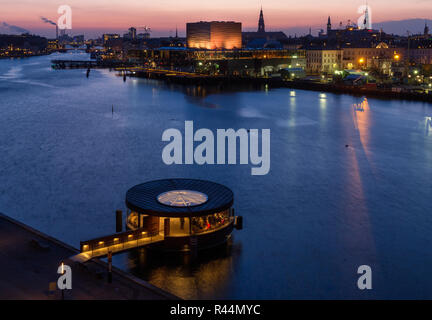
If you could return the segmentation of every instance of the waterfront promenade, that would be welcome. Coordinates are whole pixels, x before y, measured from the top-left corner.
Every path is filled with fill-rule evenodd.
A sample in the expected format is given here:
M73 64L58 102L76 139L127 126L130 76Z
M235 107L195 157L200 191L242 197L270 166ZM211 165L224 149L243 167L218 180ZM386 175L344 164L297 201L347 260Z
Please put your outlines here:
M279 77L249 77L201 74L197 73L139 67L133 67L131 68L115 68L115 71L125 76L157 79L169 82L187 85L226 85L230 86L235 85L255 84L256 85L267 86L267 88L287 88L304 90L342 94L350 94L356 96L365 96L383 99L415 100L417 101L432 102L432 94L416 92L408 90L400 91L395 91L390 88L382 89L363 86L353 86L329 82L325 83L321 82L302 80L285 80Z
M62 298L60 290L49 291L49 282L56 282L59 276L56 272L59 264L63 261L72 267L72 290L65 291L64 296L66 300L94 299L98 300L149 299L178 299L175 296L113 267L113 279L111 285L107 280L107 263L96 259L83 263L72 263L66 258L78 253L76 249L20 223L0 213L0 299L20 299L57 300Z

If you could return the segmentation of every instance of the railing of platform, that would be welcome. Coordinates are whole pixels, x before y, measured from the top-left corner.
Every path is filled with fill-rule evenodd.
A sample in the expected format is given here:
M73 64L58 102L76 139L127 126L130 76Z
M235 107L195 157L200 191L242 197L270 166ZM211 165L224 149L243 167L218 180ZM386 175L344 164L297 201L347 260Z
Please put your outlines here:
M124 232L114 234L85 241L80 241L80 249L81 253L88 253L94 256L102 256L108 254L109 251L114 252L113 253L139 247L145 245L158 241L165 239L162 235L158 234L148 234L148 232L142 229L137 229Z

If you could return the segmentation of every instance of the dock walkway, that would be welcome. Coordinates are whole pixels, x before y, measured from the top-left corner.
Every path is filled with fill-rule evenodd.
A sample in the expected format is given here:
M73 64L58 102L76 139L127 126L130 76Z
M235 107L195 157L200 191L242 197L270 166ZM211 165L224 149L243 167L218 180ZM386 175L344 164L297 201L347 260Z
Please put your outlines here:
M58 289L53 292L49 292L49 284L58 280L57 268L63 261L72 268L72 290L67 290L64 295L66 300L114 300L135 299L156 300L175 299L179 298L148 283L116 268L113 268L112 277L112 283L107 282L107 263L95 258L89 261L66 261L67 257L79 254L78 250L0 213L0 299L47 300L56 300L61 299L61 293Z
M146 246L150 244L158 243L164 240L164 235L158 235L156 236L143 238L135 240L128 241L117 244L115 244L97 249L82 252L69 258L69 260L79 262L85 262L91 259L96 258L100 258L108 255L109 250L113 254L115 254L131 250Z

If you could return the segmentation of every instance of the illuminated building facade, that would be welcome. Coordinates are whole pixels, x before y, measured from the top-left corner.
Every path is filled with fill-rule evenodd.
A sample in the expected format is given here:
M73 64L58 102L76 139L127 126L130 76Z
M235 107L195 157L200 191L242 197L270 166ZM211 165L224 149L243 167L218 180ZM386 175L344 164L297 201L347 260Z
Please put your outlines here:
M365 70L376 69L383 73L383 74L390 75L394 67L398 64L402 63L405 55L404 49L389 48L386 44L382 43L375 48L344 48L343 51L342 67L345 69L361 69Z
M404 50L399 48L390 48L384 43L380 43L376 48L357 48L327 49L321 48L306 50L306 69L309 74L317 74L321 73L330 74L345 69L358 69L367 70L374 69L378 70L382 73L388 75L392 74L392 68L403 62L404 56Z
M165 47L152 50L147 50L147 52L142 52L142 61L149 60L155 61L159 65L167 67L174 66L184 71L214 75L237 76L261 76L268 74L279 73L281 69L292 68L306 68L305 50L277 49L266 49L216 50L185 48Z
M110 40L115 39L119 39L120 37L120 35L118 34L103 34L102 38L103 40L103 44L105 44Z
M205 22L187 23L186 29L187 37L187 45L189 48L208 49L212 50L219 49L240 49L242 46L242 42L241 23L235 22L211 21L213 22Z
M338 70L341 68L342 58L342 50L336 49L338 50L319 49L314 50L307 50L306 55L307 69L308 73L315 74L323 72L324 73L332 73L336 70Z

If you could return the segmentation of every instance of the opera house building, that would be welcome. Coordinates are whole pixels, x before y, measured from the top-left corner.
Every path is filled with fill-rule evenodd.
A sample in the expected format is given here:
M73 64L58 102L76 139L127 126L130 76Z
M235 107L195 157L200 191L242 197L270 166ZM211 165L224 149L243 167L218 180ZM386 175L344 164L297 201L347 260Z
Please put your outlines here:
M240 22L228 22L220 21L204 22L200 22L192 23L187 23L186 29L187 37L187 45L189 48L206 49L212 50L219 49L242 49L242 28Z

